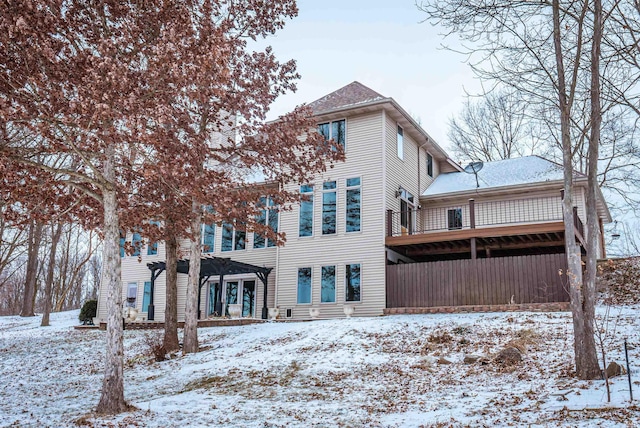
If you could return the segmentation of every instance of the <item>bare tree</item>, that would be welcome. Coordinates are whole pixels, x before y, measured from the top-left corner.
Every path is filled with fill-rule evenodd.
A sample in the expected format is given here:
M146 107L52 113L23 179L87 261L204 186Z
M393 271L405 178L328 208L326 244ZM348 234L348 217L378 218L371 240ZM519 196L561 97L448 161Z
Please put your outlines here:
M574 325L576 370L579 378L590 379L600 377L593 331L593 313L594 291L591 287L583 287L581 257L575 238L572 200L575 156L577 151L589 144L589 138L598 137L594 144L599 144L599 122L593 123L594 112L589 108L593 96L601 96L592 94L592 60L589 56L588 46L595 50L594 36L597 32L588 17L595 16L588 1L564 2L557 0L538 2L522 2L471 0L451 0L447 1L424 1L420 6L430 19L443 25L452 34L456 34L466 43L472 68L481 78L508 86L518 91L532 105L556 118L547 125L561 146L564 171L563 211L565 222L565 249L568 261L568 277ZM587 212L587 221L598 221L594 210ZM597 174L596 164L586 163L592 174ZM575 126L581 120L586 120L589 126ZM594 253L587 261L594 264ZM597 114L602 111L599 106Z
M493 161L536 154L544 155L548 148L540 140L535 122L529 117L528 104L515 90L502 88L493 90L483 94L476 99L467 99L458 118L450 118L448 137L453 145L453 149L458 158L470 161L478 160L485 161Z

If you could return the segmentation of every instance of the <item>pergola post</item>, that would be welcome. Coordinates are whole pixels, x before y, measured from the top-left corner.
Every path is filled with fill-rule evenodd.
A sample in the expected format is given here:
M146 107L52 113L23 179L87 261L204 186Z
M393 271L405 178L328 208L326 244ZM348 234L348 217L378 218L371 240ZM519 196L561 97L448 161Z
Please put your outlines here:
M263 285L263 303L262 314L261 319L268 319L268 305L267 301L268 285L267 287L268 281L268 276L270 272L270 269L264 272L256 272L256 276L262 281Z
M154 297L155 285L155 281L158 277L165 269L161 267L159 268L151 270L150 293L150 297L147 312L147 321L153 321L155 314Z

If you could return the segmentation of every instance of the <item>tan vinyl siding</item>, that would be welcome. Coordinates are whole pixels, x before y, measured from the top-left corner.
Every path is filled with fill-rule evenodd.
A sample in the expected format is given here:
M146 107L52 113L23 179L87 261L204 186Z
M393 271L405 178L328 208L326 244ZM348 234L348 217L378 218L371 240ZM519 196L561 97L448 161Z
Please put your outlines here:
M432 183L439 174L439 163L431 153L423 147L419 151L420 184L420 189L419 194L421 195ZM431 177L427 173L427 154L430 154L433 158L433 173Z
M404 132L404 155L402 161L397 155L397 123L391 118L387 117L386 124L386 182L385 186L386 200L386 207L396 212L400 210L400 199L396 197L396 192L400 185L414 195L416 206L418 203L419 194L418 173L419 164L418 149L418 145L408 132Z
M385 305L385 251L383 237L384 222L380 207L380 198L383 193L382 172L382 142L381 129L382 111L347 118L347 160L314 179L313 237L298 237L299 206L288 212L281 213L280 222L281 230L287 234L287 244L279 249L277 277L277 303L282 317L286 316L286 309L293 309L293 318L300 319L309 318L309 306L320 308L320 318L343 317L343 306L345 302L344 281L346 264L361 264L361 302L353 303L356 307L356 315L380 315ZM361 231L346 233L346 178L361 177ZM337 234L322 236L322 185L323 181L337 181ZM336 303L320 303L320 278L321 266L336 265ZM297 305L297 268L312 267L312 304Z
M445 160L446 161L442 161L438 162L438 170L439 170L438 174L443 173L458 172L458 170Z

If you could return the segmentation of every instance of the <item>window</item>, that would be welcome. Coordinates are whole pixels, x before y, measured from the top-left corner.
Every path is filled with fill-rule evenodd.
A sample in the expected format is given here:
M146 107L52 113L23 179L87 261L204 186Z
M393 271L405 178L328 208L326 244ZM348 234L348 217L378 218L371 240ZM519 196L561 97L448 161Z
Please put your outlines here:
M135 282L129 282L127 288L127 299L126 306L129 307L134 308L136 307L137 293L137 283Z
M346 293L345 298L346 301L352 301L359 302L361 299L360 276L360 264L350 264L346 265L345 286Z
M336 271L335 266L323 266L321 270L321 303L331 303L335 302L335 281Z
M339 145L344 149L346 148L345 144L346 136L346 122L343 118L343 120L336 121L320 124L318 125L318 129L319 133L323 136L325 141L333 139Z
M202 253L214 253L215 231L215 224L204 224L202 234Z
M361 187L360 189L361 182L360 178L350 178L346 180L347 191L346 189L346 232L356 232L361 230Z
M402 161L403 157L403 128L398 125L397 128L397 154L398 156Z
M274 232L278 233L278 220L279 214L274 202L270 197L269 200L269 208L266 207L266 198L260 198L259 206L264 208L260 212L256 219L256 223L263 225L269 224L269 226ZM254 241L253 248L259 248L272 247L276 245L275 241L271 239L267 239L263 236L257 233L254 233Z
M452 230L453 229L462 229L462 208L455 208L453 209L448 209L447 213L448 217L448 229Z
M225 315L229 315L228 309L230 304L238 304L238 286L239 284L237 280L232 282L226 282L226 302Z
M323 183L323 194L322 217L322 234L324 235L336 233L336 215L337 211L336 200L336 181L331 181Z
M126 238L121 231L120 236L120 256L121 258L125 257L125 246Z
M134 232L132 236L132 241L133 251L132 256L139 256L140 254L140 249L142 245L142 238L140 234L136 232Z
M217 296L221 296L221 292L219 288L220 287L219 282L209 282L209 286L208 309L207 315L212 315L216 314L215 305L216 307Z
M312 236L313 228L313 185L303 185L299 187L301 193L304 198L301 202L300 206L299 225L299 236L301 237Z
M143 302L142 305L142 312L148 312L148 307L150 303L151 293L151 282L147 281L148 282L144 282Z
M412 233L414 229L414 197L411 193L404 189L400 187L400 198L401 196L400 207L401 225L407 232Z
M312 269L309 267L305 268L298 268L297 291L297 304L307 304L311 303L311 275Z
M158 251L158 246L157 242L149 242L148 246L147 247L147 255L157 255ZM151 221L150 223L153 225L157 226L158 230L160 227L160 222L158 221Z
M226 223L226 222L222 224L222 234L221 251L225 252L235 250L244 250L246 242L246 232L243 230L236 230L231 223Z
M433 177L433 158L428 152L427 154L427 173L429 177Z

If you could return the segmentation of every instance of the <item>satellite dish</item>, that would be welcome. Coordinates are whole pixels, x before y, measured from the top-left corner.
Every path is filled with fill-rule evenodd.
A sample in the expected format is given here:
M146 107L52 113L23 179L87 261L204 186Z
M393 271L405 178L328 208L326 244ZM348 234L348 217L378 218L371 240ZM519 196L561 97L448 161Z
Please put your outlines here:
M464 169L465 172L469 174L474 174L476 179L477 188L479 188L479 182L477 173L483 169L484 163L481 161L476 161L468 164Z

